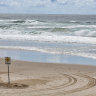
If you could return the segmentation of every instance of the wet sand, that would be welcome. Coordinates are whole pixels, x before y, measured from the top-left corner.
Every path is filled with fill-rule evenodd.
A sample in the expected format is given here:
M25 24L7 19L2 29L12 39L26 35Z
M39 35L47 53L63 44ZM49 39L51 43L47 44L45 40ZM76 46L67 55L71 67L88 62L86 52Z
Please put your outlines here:
M22 88L17 87L15 88L9 88L2 86L1 85L3 84L7 84L8 79L7 74L7 65L3 64L5 63L3 59L0 59L0 91L0 96L96 96L96 66L79 65L71 64L60 64L42 63L28 62L22 61L12 60L12 64L10 66L10 76L11 84L23 84L29 86L25 88L20 87Z

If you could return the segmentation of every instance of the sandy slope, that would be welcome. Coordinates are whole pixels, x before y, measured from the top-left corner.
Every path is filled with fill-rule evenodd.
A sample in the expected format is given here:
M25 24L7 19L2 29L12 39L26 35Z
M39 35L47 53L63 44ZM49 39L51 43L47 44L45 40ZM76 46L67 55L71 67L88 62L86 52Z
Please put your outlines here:
M56 64L40 63L17 61L13 60L11 66L10 65L10 70L11 82L14 83L25 84L29 86L30 87L24 88L9 88L1 87L0 85L0 96L96 96L96 67L92 66L73 65L67 64ZM4 64L4 60L0 59L0 83L6 83L7 81L7 65Z

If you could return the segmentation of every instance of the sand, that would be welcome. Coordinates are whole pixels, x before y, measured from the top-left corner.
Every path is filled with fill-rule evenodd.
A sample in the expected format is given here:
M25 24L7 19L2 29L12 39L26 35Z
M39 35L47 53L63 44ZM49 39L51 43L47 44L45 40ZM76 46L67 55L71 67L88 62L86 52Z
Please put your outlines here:
M2 59L0 59L0 96L96 96L96 66L79 65L71 64L60 64L42 63L28 62L22 61L12 60L12 64L10 66L10 71L11 87L7 87L7 66L8 65L4 64L4 60ZM28 86L26 87L22 86L24 85Z

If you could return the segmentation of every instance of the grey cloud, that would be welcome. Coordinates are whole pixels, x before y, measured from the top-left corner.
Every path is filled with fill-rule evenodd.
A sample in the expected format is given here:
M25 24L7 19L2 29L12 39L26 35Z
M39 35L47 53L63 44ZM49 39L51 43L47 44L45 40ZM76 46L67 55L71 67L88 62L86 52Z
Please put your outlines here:
M58 0L51 0L51 2L56 2Z

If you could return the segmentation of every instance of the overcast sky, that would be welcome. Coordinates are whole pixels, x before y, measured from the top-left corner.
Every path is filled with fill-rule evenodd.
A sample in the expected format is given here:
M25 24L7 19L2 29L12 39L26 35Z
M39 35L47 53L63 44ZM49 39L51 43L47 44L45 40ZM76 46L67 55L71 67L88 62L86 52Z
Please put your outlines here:
M0 13L22 13L37 14L96 14L96 0L0 0Z

